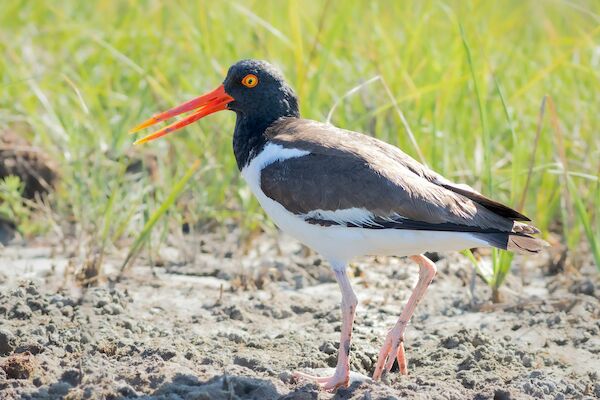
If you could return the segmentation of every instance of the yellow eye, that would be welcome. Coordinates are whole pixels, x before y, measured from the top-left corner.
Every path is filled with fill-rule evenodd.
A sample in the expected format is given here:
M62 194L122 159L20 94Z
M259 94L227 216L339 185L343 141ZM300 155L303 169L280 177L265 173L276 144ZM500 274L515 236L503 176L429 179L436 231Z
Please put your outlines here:
M255 87L258 83L258 78L256 75L252 74L248 74L242 79L241 83L245 86L249 88L251 88Z

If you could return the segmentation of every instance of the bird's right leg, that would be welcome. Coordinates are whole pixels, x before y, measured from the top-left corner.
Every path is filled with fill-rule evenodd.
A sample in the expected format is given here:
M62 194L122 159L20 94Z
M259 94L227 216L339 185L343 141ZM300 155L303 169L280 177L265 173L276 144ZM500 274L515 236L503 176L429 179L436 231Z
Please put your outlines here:
M423 255L409 257L414 261L418 263L420 267L419 272L419 278L417 283L395 326L389 331L384 344L381 349L373 376L373 380L378 380L381 376L384 370L390 372L395 358L398 362L401 374L407 374L407 364L405 356L403 341L404 341L404 331L410 320L415 310L417 305L422 298L436 273L436 268L433 262Z
M295 378L303 378L314 382L327 391L333 391L340 387L348 387L350 370L350 362L349 358L351 341L352 329L356 307L358 302L346 272L346 265L339 267L334 263L334 270L336 279L340 287L342 294L342 301L341 305L342 315L342 320L341 335L338 353L338 358L336 368L334 374L328 377L319 377L310 375L300 372L294 372Z

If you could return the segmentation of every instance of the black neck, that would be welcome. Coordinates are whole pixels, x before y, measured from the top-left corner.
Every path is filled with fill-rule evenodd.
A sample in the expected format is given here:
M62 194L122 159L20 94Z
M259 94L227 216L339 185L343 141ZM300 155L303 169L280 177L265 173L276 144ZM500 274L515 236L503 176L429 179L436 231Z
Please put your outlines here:
M239 171L241 170L250 162L252 158L262 150L266 142L264 132L273 121L271 121L267 124L263 121L258 121L250 119L245 114L237 113L235 129L233 137L233 149Z
M237 112L236 124L233 139L233 149L237 164L240 171L251 162L254 157L259 154L264 147L268 139L265 135L265 131L276 121L280 118L285 117L298 117L297 111L291 115L274 116L270 118L252 118L243 113Z

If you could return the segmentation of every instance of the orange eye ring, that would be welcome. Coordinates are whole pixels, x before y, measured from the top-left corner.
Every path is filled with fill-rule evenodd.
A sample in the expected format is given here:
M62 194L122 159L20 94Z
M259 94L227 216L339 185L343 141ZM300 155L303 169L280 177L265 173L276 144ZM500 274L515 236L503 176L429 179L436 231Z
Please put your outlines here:
M248 74L242 79L241 83L245 86L249 88L251 88L255 87L258 83L259 81L257 76L253 74Z

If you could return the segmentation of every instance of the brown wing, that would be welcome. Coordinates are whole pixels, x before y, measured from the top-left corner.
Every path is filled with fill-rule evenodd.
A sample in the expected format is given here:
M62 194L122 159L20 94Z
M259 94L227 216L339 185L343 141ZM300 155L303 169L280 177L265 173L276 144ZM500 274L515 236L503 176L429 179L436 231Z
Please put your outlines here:
M315 210L331 211L356 208L369 210L374 214L371 221L347 221L352 226L437 230L480 232L511 232L515 221L520 215L505 211L510 209L480 195L458 187L414 160L395 147L365 135L339 129L329 125L301 119L283 119L272 126L267 132L270 141L288 148L295 148L309 151L310 155L276 162L265 167L261 173L261 188L266 195L296 214L307 214ZM339 223L339 221L309 221L324 224ZM494 207L501 212L494 212Z

